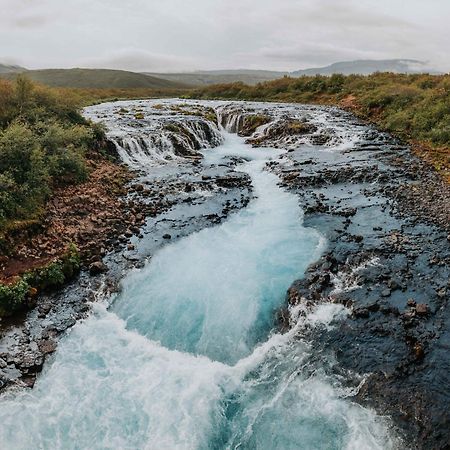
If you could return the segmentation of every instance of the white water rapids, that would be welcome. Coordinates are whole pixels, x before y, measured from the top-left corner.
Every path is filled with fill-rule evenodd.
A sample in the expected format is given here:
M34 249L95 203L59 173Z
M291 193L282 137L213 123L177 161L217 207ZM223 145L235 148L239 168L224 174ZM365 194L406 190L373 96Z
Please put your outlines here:
M321 253L324 241L316 231L303 227L297 197L278 188L276 176L263 170L267 161L278 156L280 151L272 149L253 149L236 136L224 133L224 144L213 150L205 150L205 164L218 163L227 156L240 156L248 160L238 168L251 176L256 198L249 205L218 226L206 229L165 246L143 269L131 272L123 281L123 289L109 308L106 303L97 304L89 318L75 326L61 342L52 361L48 363L33 389L7 392L0 401L0 448L5 450L26 449L268 449L388 449L394 446L386 423L372 411L353 403L347 398L350 394L310 359L315 350L312 344L298 337L298 331L305 327L327 327L348 312L340 305L324 304L303 315L292 310L294 328L286 334L272 333L274 312L283 304L286 290Z

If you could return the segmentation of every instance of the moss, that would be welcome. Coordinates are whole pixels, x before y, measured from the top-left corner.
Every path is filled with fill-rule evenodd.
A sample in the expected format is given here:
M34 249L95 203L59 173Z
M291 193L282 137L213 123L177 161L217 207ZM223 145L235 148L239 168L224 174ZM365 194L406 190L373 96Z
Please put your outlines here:
M261 114L252 114L244 117L243 127L240 134L244 136L250 136L255 132L257 128L267 123L271 120L270 116L265 115Z
M169 123L164 125L164 130L175 133L180 132L180 127L178 125L171 123Z
M19 310L27 307L29 299L38 292L60 287L74 276L80 270L80 255L75 245L71 244L65 254L57 260L53 261L42 267L30 271L26 273L18 280L11 284L0 284L0 317L7 317L12 315Z
M216 112L212 110L213 111L209 111L204 114L204 118L209 121L217 125L218 125L218 118Z

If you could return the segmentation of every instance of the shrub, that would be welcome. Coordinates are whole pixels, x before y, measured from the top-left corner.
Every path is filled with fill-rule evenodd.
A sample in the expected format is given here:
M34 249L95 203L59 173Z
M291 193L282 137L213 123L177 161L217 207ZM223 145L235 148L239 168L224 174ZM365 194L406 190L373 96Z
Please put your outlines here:
M30 287L26 280L21 279L15 283L6 285L0 283L0 317L4 317L9 316L21 308L24 304Z
M75 245L71 244L68 250L61 258L51 262L46 265L45 266L27 273L23 277L30 286L43 290L61 286L78 272L80 268L80 258L79 253Z
M84 182L88 176L85 154L90 150L98 151L105 142L105 133L102 127L86 121L78 112L79 97L72 92L47 88L33 83L23 75L19 75L14 83L0 80L0 185L2 189L0 193L0 231L4 230L9 220L24 221L37 217L42 210L47 199L55 186Z
M31 291L36 289L45 290L61 286L78 272L80 268L80 258L79 253L75 245L71 244L65 254L59 259L51 262L43 267L30 271L25 274L17 281L11 284L4 284L0 283L0 317L6 317L12 315L20 309L26 306L28 296Z

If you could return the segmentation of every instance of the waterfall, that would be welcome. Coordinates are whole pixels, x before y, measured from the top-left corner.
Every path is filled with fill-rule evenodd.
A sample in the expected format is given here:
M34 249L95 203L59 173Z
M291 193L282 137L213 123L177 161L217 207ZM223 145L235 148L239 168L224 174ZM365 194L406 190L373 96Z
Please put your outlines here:
M218 226L204 229L167 245L157 252L145 266L126 275L119 294L95 306L92 314L64 337L51 363L47 364L33 390L10 391L0 399L0 448L11 450L142 449L206 450L223 449L363 449L384 450L396 448L397 443L385 419L350 401L356 390L345 386L332 370L333 356L315 346L306 333L307 329L328 330L349 313L342 305L326 304L307 307L301 303L290 310L292 329L283 335L274 328L274 313L283 305L287 289L321 253L326 242L317 230L303 226L303 213L296 196L281 189L276 176L265 169L268 162L280 157L286 151L269 148L253 148L241 137L221 131L210 113L211 105L167 100L113 103L89 108L85 115L95 120L103 120L125 164L146 170L156 165L186 163L190 157L202 157L203 170L213 169L231 158L242 161L235 169L251 176L255 196L249 205ZM217 121L226 129L237 132L242 125L244 114L222 104L213 104L217 109ZM257 129L260 134L271 125ZM133 118L137 109L141 118Z

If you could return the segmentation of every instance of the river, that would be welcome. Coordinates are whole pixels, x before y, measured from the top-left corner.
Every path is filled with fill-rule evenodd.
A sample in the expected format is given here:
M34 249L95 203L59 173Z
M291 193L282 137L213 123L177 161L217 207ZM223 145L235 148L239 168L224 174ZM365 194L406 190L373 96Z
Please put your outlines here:
M324 369L332 356L316 354L315 346L301 333L304 328L329 327L350 312L341 305L325 303L308 310L291 308L291 330L281 335L275 325L275 313L284 303L287 289L320 255L326 245L325 239L316 230L302 226L302 211L297 197L279 187L277 177L265 169L266 163L282 155L284 150L250 147L243 138L219 128L222 144L213 149L202 149L204 167L211 167L233 158L240 161L236 169L251 176L254 197L247 207L233 214L224 222L170 243L158 250L143 268L130 271L123 280L121 293L96 303L90 316L78 324L63 338L54 357L45 367L33 390L14 390L2 395L0 412L0 449L232 449L390 449L395 445L388 422L373 412L351 401L354 391Z

